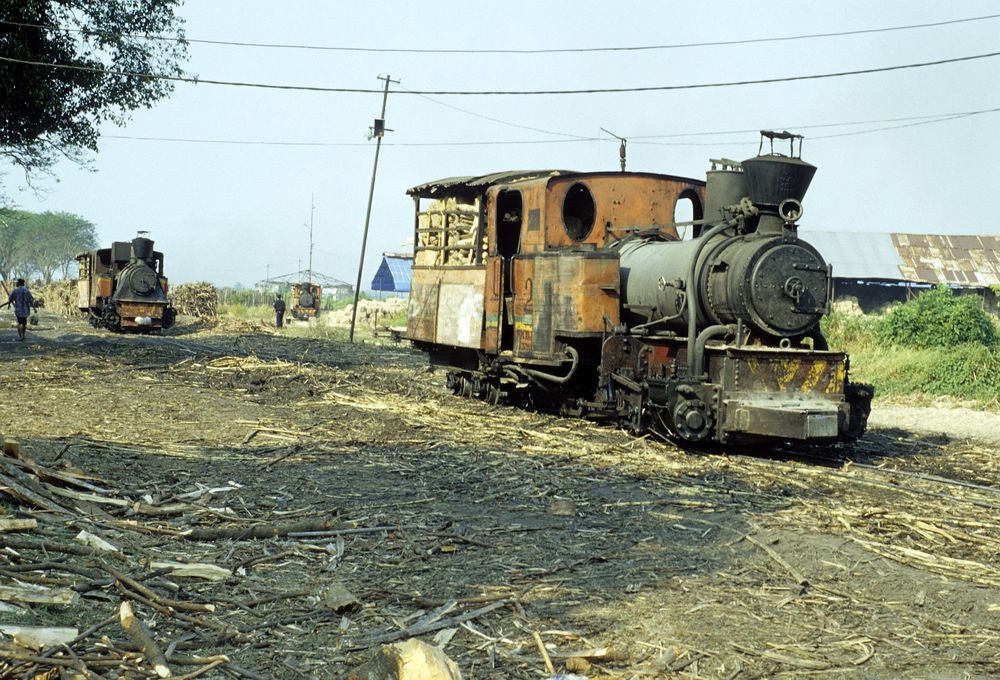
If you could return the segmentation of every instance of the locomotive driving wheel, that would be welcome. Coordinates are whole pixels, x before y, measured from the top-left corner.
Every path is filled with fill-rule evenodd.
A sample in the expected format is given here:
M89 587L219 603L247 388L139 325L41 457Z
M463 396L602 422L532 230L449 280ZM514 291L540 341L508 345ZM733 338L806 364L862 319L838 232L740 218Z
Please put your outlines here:
M101 324L110 330L117 331L121 331L121 317L117 310L112 304L104 308L101 318Z

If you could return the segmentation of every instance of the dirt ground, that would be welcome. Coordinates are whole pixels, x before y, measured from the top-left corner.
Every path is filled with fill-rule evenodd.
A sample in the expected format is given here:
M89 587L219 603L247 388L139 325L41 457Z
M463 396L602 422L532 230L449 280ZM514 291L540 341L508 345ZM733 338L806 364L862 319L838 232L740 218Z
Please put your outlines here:
M0 607L0 622L75 627L82 633L67 648L19 655L0 638L0 677L52 677L82 664L91 677L154 677L116 619L122 600L131 600L178 675L197 672L206 678L344 678L385 643L415 635L442 648L469 678L802 678L904 678L963 679L1000 677L1000 480L997 418L980 420L973 411L876 406L869 434L855 447L828 452L832 462L823 463L816 452L693 452L598 425L463 400L445 390L444 375L403 345L354 344L286 337L249 325L212 326L185 320L162 336L134 337L95 331L82 322L45 314L22 344L11 327L0 327L0 433L16 439L48 491L60 485L52 470L86 481L92 492L51 496L59 506L45 510L0 491L0 517L39 519L35 530L0 534L0 586L31 584L74 591L73 604ZM223 580L196 580L158 564L166 561L217 565L227 571ZM117 553L72 549L82 529L121 548Z

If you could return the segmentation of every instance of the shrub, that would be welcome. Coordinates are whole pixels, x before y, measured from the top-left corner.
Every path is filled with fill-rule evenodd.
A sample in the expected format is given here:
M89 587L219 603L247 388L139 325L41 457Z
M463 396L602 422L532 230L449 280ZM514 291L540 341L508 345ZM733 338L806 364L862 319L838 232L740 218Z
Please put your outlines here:
M996 327L974 296L955 296L947 286L941 285L889 311L877 325L876 334L879 341L903 347L951 347L963 344L977 344L989 347L997 347L999 338Z
M862 347L870 345L875 333L874 329L878 321L875 317L859 314L851 314L835 309L822 318L820 327L823 335L827 340L830 348L835 350L847 347Z

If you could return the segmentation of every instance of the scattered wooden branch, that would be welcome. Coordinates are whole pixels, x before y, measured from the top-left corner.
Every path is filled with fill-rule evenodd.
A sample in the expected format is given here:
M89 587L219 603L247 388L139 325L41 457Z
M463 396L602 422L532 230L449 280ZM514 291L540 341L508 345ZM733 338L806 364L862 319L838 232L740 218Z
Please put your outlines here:
M37 520L33 519L16 519L0 518L0 533L7 532L34 529L37 527Z
M428 624L380 634L375 634L357 639L346 645L345 649L352 651L365 649L377 644L381 644L413 637L445 628L452 627L461 623L473 620L508 604L505 599L455 616L435 621Z
M165 657L148 628L134 613L131 602L125 601L120 606L120 622L122 627L133 641L140 646L147 661L152 665L157 676L161 678L171 677L172 673L168 665Z
M213 541L222 539L237 540L248 540L267 539L285 536L292 533L333 530L335 523L335 519L320 519L280 524L271 524L261 523L247 527L206 527L187 530L181 534L184 539L192 541Z

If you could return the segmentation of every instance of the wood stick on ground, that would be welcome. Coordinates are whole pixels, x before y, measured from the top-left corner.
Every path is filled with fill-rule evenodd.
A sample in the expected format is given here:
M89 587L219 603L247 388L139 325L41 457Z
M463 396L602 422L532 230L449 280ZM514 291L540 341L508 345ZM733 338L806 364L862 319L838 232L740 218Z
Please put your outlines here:
M808 582L801 574L785 561L776 551L750 536L746 534L745 539L762 550L777 563L783 567L793 578L798 585L803 585Z
M553 664L545 647L540 635L537 631L533 631L532 636L541 655L547 672L550 676L555 674L555 669Z
M107 565L101 565L104 570L130 589L161 606L174 610L181 610L199 612L215 612L215 605L175 600L162 597L147 587L130 577Z
M489 605L419 627L417 626L397 631L374 635L356 640L350 645L342 648L346 651L358 651L375 645L413 637L453 626L476 618L508 604L507 600L502 600Z
M152 665L157 676L163 678L171 677L172 673L167 663L165 656L153 638L151 633L144 623L135 616L131 603L125 600L120 606L119 615L122 628L126 631L133 642L140 646L147 661Z
M265 539L283 536L293 533L332 530L335 523L333 519L323 519L281 524L263 524L247 527L210 527L193 529L183 533L181 537L193 541L212 541L222 539L242 540Z

